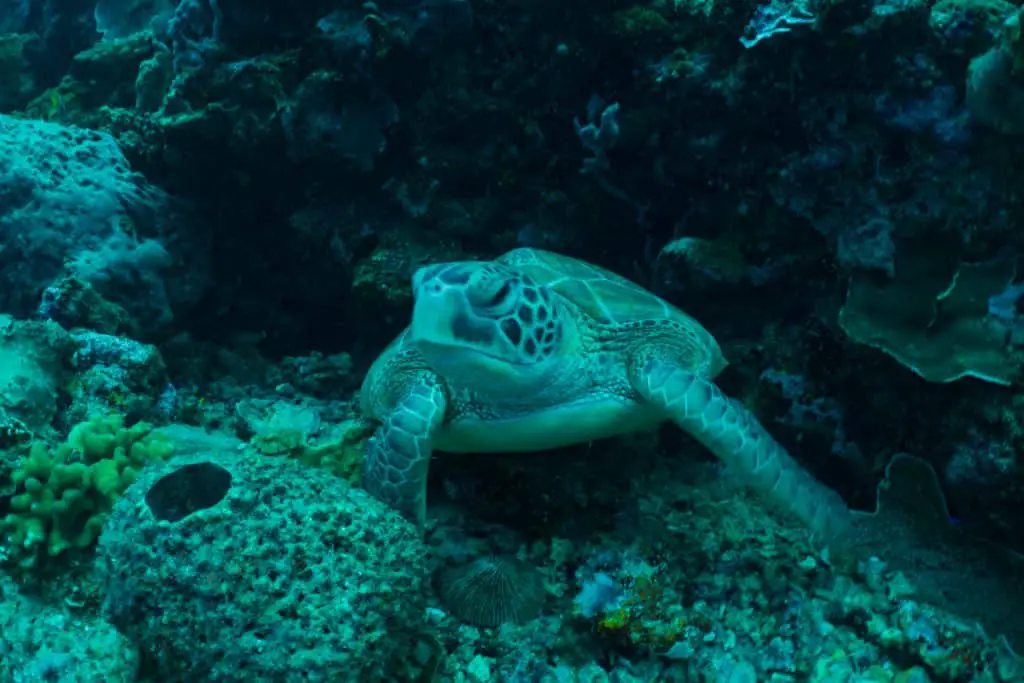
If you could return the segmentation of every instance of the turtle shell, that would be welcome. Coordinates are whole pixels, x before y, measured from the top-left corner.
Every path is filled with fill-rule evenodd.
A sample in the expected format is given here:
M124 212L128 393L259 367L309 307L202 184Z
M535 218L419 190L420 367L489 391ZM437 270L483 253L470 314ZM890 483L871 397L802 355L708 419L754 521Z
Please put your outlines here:
M619 324L650 319L672 319L687 325L698 324L693 318L632 281L602 268L571 257L532 248L520 248L507 253L495 260L528 275L541 285L549 288L572 302L585 312L596 322L604 324Z
M611 325L623 325L649 320L669 320L678 324L679 333L689 351L684 354L686 364L699 367L706 376L715 377L727 364L718 343L708 330L692 317L632 281L602 268L574 258L533 248L520 248L509 252L495 260L527 275L539 284L552 290L574 304L598 324Z

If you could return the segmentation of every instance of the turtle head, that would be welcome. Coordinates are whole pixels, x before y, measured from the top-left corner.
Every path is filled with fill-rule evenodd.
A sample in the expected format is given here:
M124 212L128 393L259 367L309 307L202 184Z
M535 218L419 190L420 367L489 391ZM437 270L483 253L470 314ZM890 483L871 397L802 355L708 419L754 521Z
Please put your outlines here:
M493 262L456 262L423 267L413 276L414 307L409 340L418 345L428 362L440 373L475 391L487 394L516 387L532 388L534 384L543 382L557 366L557 358L563 346L566 325L548 290L523 273Z

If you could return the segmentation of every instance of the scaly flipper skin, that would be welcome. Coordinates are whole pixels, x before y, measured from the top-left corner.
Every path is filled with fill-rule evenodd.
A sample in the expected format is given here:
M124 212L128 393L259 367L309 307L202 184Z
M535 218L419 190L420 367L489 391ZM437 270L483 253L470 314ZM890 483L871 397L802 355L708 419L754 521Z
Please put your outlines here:
M666 361L651 359L638 364L633 373L633 385L647 401L664 409L668 417L706 446L721 460L743 476L772 502L793 513L808 525L818 538L827 541L839 535L849 523L850 513L838 494L821 484L789 456L783 447L774 440L747 409L721 392L711 381Z
M440 383L433 376L425 376L409 386L407 394L397 402L393 411L376 431L367 444L363 462L362 485L368 492L397 510L421 528L425 520L427 475L433 448L433 439L444 418L447 401Z

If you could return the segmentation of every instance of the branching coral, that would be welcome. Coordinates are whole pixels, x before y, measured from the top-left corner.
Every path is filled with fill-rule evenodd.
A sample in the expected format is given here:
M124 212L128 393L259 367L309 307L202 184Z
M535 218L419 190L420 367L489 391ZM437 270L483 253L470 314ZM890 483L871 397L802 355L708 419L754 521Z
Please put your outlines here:
M1 524L7 530L8 559L22 567L34 567L42 556L56 556L70 549L83 549L92 545L98 537L114 503L125 489L134 481L140 468L150 459L167 457L171 452L171 443L151 431L152 427L144 422L126 426L123 417L116 415L82 422L72 430L66 442L52 449L41 441L33 443L28 455L11 477L16 488L10 503L10 511Z

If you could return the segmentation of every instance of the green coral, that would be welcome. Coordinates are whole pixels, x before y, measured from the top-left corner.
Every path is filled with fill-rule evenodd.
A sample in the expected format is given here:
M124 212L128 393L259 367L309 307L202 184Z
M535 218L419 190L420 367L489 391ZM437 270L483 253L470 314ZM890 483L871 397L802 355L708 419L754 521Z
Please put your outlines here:
M325 469L355 484L360 484L361 475L362 451L366 439L351 441L343 437L322 444L306 446L294 456L305 465Z
M253 436L251 443L255 449L266 455L284 455L295 458L304 465L325 469L358 485L361 477L362 453L366 442L373 430L373 424L362 420L350 420L338 426L334 433L315 443L302 430L280 426L276 429L270 428Z
M27 456L11 476L16 489L10 501L10 512L2 522L7 532L8 560L22 567L34 567L41 556L54 557L70 549L85 549L92 545L99 535L110 511L121 494L135 479L142 466L151 459L168 457L172 450L170 442L152 431L152 426L144 422L126 426L122 416L114 415L86 421L73 428L65 443L52 449L42 442L33 443Z

